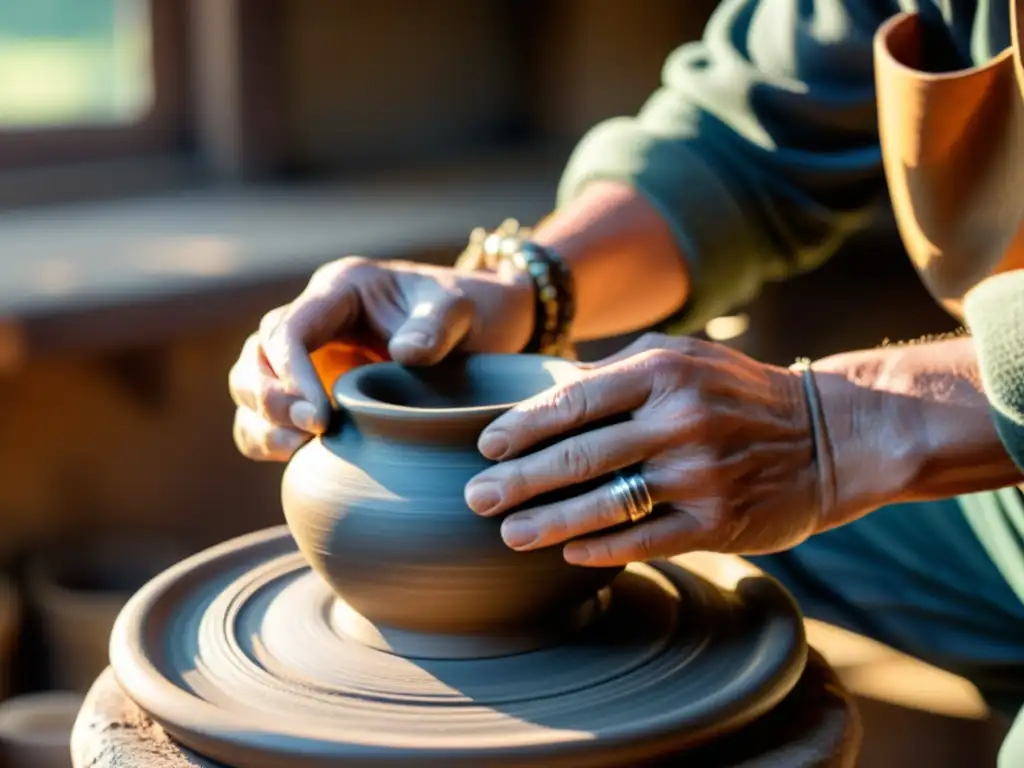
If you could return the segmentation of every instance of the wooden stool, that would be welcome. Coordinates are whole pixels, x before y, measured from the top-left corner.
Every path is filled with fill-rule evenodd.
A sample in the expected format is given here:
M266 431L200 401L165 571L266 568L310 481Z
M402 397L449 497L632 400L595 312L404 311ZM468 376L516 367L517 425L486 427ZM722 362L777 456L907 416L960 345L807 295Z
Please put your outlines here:
M855 707L831 668L818 653L812 651L805 673L794 690L777 708L756 722L716 743L686 753L686 764L695 768L851 768L856 764L861 734L859 718ZM108 669L97 680L87 696L74 728L71 745L74 768L228 768L203 759L175 743L121 691L112 672Z

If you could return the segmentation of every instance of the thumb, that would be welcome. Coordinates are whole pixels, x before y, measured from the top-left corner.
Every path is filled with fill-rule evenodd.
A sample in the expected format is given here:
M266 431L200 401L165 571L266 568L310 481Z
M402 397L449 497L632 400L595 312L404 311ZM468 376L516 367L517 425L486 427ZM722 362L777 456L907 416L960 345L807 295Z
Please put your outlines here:
M396 329L389 343L388 351L395 361L408 365L430 365L441 361L465 338L471 329L474 313L474 307L471 301L463 295L443 290L435 285L415 297L407 319Z

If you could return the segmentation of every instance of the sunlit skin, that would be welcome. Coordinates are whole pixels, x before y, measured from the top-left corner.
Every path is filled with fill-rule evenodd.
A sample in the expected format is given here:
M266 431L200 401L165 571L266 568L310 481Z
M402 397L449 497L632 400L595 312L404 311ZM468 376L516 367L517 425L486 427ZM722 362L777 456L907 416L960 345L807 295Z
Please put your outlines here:
M750 554L784 550L814 534L851 521L883 505L1005 487L1022 480L994 430L970 338L841 354L814 364L828 443L815 451L806 396L798 373L760 362L712 342L651 334L609 360L588 367L579 383L539 395L500 418L481 436L480 452L497 463L466 487L466 503L479 515L503 515L502 535L515 550L558 545L568 561L589 566L610 565L697 550ZM333 378L351 366L387 357L404 364L432 365L452 352L519 352L525 347L533 329L534 292L528 276L459 273L450 269L407 262L383 262L349 257L324 265L294 301L269 313L244 347L228 381L236 405L235 440L241 453L255 460L284 461L327 424L332 405L326 391ZM596 183L535 231L535 240L554 249L572 269L578 309L571 333L576 340L598 338L646 328L683 307L690 286L684 258L660 215L636 192L618 184ZM614 507L606 488L550 507L527 509L537 495L626 468L639 468L660 508L659 513L623 529L623 511ZM605 415L618 413L630 417L617 426L584 429ZM529 451L541 440L555 444L533 457ZM826 477L835 478L834 494L819 492Z
M764 364L720 345L684 338L650 335L610 359L590 367L585 377L524 402L492 423L479 438L480 452L498 462L467 484L466 501L481 516L507 515L501 528L506 544L520 550L562 545L567 561L588 566L616 565L692 551L762 554L789 549L814 534L848 523L886 504L942 498L1019 483L1022 478L994 430L970 338L844 353L819 361L814 368L829 445L815 452L806 400L798 372ZM606 487L554 504L529 508L534 496L638 466L661 510L649 519L622 529L623 516ZM630 416L626 422L577 433L587 424L618 413ZM821 492L824 477L834 477L834 488Z

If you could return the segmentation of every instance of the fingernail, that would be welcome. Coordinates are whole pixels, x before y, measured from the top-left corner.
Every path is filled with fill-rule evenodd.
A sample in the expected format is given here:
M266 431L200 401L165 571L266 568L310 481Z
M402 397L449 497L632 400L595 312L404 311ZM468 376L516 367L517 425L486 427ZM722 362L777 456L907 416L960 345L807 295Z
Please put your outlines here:
M485 515L495 510L502 503L502 496L500 490L496 484L487 482L478 484L471 484L467 487L465 497L469 507L478 514Z
M490 459L494 460L498 460L505 456L509 451L510 445L508 438L505 432L501 430L485 431L480 438L478 447L481 454Z
M314 433L318 432L321 426L318 416L317 409L310 403L306 401L297 401L290 406L289 411L289 415L291 420L296 427L308 433Z
M419 348L428 348L431 343L431 339L427 334L420 332L411 332L398 335L392 338L391 343L399 346L403 346Z
M591 559L589 550L585 547L568 545L563 549L563 556L567 563L578 565L584 564Z
M518 548L527 546L533 543L537 539L539 534L538 529L534 522L528 519L519 519L509 518L502 525L501 531L503 539L508 546L514 548Z

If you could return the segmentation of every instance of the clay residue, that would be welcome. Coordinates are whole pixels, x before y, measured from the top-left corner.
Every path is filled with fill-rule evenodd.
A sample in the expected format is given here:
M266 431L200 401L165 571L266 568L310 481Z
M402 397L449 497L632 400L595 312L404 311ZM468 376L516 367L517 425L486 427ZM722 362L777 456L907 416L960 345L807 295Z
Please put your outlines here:
M111 671L107 670L97 680L87 697L72 734L71 751L76 768L210 768L224 768L218 764L203 759L176 744L122 692Z

